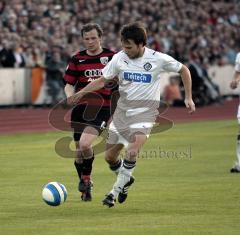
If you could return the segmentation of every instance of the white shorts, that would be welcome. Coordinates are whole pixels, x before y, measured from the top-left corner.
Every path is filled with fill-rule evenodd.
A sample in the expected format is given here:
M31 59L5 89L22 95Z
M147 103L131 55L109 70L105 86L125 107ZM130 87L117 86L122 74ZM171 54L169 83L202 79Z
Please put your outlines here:
M107 143L110 144L122 144L126 147L132 142L134 141L134 134L139 133L144 135L148 138L151 132L152 128L155 123L155 116L148 113L143 113L136 115L128 115L128 112L118 109L116 109L112 120L109 127L108 134Z
M237 117L239 125L240 123L240 106L239 104L238 108Z
M123 130L124 129L119 130L116 128L113 122L111 122L109 128L107 142L109 144L123 144L126 149L130 143L133 142L134 138L134 134L137 133L145 135L148 138L151 132L151 130L154 124L152 123L142 122L144 123L137 123L131 126L127 129Z

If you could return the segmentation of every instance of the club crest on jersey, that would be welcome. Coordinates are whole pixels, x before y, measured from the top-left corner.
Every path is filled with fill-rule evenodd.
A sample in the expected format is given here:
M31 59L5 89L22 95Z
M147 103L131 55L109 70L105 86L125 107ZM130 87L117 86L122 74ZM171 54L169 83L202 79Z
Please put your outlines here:
M108 57L102 57L101 56L100 61L103 65L106 65L108 62Z
M143 66L146 71L149 71L152 67L152 65L148 62L143 65L145 66Z

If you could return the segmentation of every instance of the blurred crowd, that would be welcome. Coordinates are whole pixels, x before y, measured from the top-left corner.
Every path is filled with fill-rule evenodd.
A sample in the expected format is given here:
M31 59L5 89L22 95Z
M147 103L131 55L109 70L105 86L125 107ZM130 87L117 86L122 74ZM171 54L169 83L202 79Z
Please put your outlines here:
M147 0L134 0L130 1L126 0L8 0L0 1L0 67L44 67L48 73L49 77L55 76L60 78L69 59L72 55L83 48L80 33L82 25L89 22L95 22L100 24L104 30L103 45L117 51L121 49L119 37L119 31L122 25L135 21L140 21L144 23L148 31L148 46L154 49L171 55L178 60L184 63L193 64L199 72L198 66L205 70L208 65L234 64L235 57L240 45L240 0Z
M112 49L117 50L121 49L118 34L119 30L122 25L133 21L139 20L145 23L149 33L148 45L157 50L170 54L182 62L189 61L193 55L198 56L204 64L218 64L220 65L228 63L233 64L240 39L240 0L205 0L201 1L193 0L144 0L135 0L131 1L123 0L11 0L8 1L0 1L0 66L5 67L24 67L45 66L47 60L55 53L59 53L63 62L67 62L70 56L77 51L82 48L80 30L83 24L90 22L97 22L102 26L105 32L104 39L104 44Z

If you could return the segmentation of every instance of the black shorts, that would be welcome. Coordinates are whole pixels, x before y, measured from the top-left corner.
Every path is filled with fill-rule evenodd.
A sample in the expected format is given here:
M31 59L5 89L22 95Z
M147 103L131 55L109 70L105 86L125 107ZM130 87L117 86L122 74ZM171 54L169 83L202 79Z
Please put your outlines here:
M102 130L106 127L107 123L111 116L111 111L109 107L102 107L101 109L98 107L92 106L88 106L86 109L86 105L80 105L75 107L74 107L71 114L71 127L73 128L74 132L74 141L79 141L82 133L85 128L85 127L89 126L93 127L101 134Z

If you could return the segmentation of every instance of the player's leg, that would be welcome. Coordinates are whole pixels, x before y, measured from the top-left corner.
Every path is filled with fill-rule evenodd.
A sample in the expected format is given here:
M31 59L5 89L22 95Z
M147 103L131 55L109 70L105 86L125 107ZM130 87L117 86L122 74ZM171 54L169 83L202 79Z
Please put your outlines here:
M80 150L80 146L79 142L81 134L80 133L76 133L74 132L73 136L75 143L76 151L74 164L79 178L79 182L81 179L83 167L83 160Z
M124 146L123 144L111 144L107 143L106 145L105 158L106 161L109 165L110 170L117 174L118 174L119 170L122 165L122 160L119 156L120 153Z
M237 137L236 150L237 160L235 164L230 170L231 173L240 173L240 116L239 118L240 114L240 106L238 109L238 132Z
M239 172L240 170L240 120L237 122L239 122L238 127L237 144L237 164L239 168Z
M83 163L83 159L80 150L80 145L79 143L83 129L83 128L80 124L82 121L81 111L82 107L81 106L77 106L73 108L71 115L71 127L74 131L73 134L74 143L75 141L76 152L75 156L74 165L78 174L79 180L80 182L82 175Z
M237 162L235 164L230 170L231 173L240 173L240 104L238 107L237 120L238 118L238 130L237 139L236 148Z
M120 153L124 146L123 144L112 144L108 143L106 144L105 159L106 161L109 165L110 170L114 172L117 176L122 165L122 160L119 156ZM114 195L110 191L103 200L103 205L107 205L107 206L111 207L114 205L115 201Z
M122 137L122 135L120 135L113 122L111 122L109 126L108 136L107 139L105 155L105 159L106 161L109 165L110 170L111 170L117 174L122 164L122 160L119 156L120 152L125 147L123 146L128 144L127 140Z
M78 191L82 192L82 188L81 190L82 180L83 170L84 166L83 161L83 156L81 152L80 146L80 142L81 136L86 126L85 121L83 117L84 109L85 111L85 107L84 105L80 105L75 107L74 107L71 114L71 126L74 130L73 138L74 138L76 149L75 159L74 164L79 177ZM82 199L83 194L84 193L82 193L81 197Z
M122 170L125 174L130 176L128 181L124 184L124 186L118 195L118 201L119 203L123 203L127 198L128 194L128 190L130 186L134 183L135 179L132 174L134 169L136 165L136 160L139 152L141 148L146 141L147 140L147 136L145 134L141 133L137 134L139 135L135 135L135 141L132 141L129 145L127 150L127 154L123 162L123 165Z
M99 135L99 131L93 127L89 126L87 126L84 130L81 136L80 141L80 150L83 161L82 165L83 165L82 169L81 182L80 180L79 190L83 193L82 196L82 200L85 201L91 201L92 199L91 190L93 185L92 184L91 177L92 167L94 159L94 154L92 146L93 142L96 140Z
M103 204L107 205L110 207L114 205L115 198L119 197L119 193L121 197L117 200L121 203L125 201L127 197L127 190L130 185L134 182L134 178L132 176L136 163L136 160L139 152L141 148L146 141L147 140L147 136L145 134L141 133L137 133L135 134L134 135L134 139L129 145L127 149L126 155L123 161L122 165L119 169L119 171L116 182L113 186L113 188L107 196L103 201Z
M128 190L130 186L134 183L135 179L132 175L134 169L136 165L136 160L139 152L141 148L146 141L147 140L147 136L141 133L140 133L136 135L135 136L135 141L131 142L128 147L127 152L127 154L123 162L123 166L122 168L123 174L129 175L129 179L124 185L124 186L118 195L118 201L119 203L123 203L127 198L128 194Z

